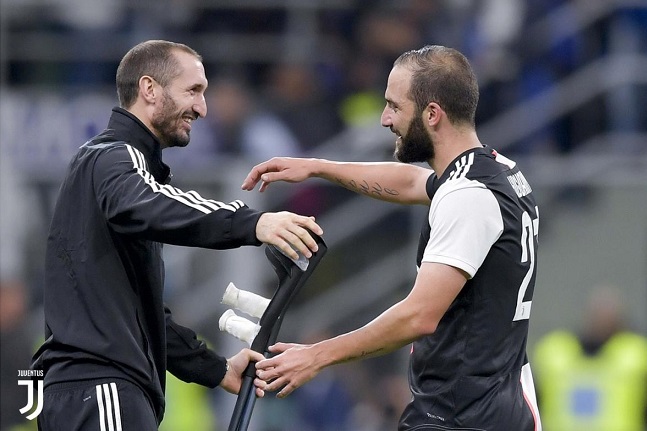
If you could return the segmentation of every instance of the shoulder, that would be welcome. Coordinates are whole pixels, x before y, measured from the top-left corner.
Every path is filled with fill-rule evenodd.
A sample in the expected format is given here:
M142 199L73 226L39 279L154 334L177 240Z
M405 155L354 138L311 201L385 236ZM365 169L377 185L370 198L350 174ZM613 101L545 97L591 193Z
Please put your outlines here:
M617 350L622 352L623 356L628 355L633 351L633 355L641 357L647 368L647 338L632 332L627 331L625 332L621 332L617 334L610 340L609 344Z
M145 162L144 156L135 148L123 141L101 142L90 141L82 147L86 154L89 158L94 166L95 170L112 170L116 168L132 168L140 165L144 166Z
M582 355L582 347L577 336L571 332L566 330L556 330L548 333L538 340L535 346L533 362L537 363L540 368L544 368L549 367L556 363L569 363Z
M436 191L432 200L432 207L447 206L450 202L454 206L458 205L466 210L470 208L477 208L485 203L488 205L496 203L496 199L492 199L493 195L491 191L483 182L465 177L461 177L448 180L441 184Z

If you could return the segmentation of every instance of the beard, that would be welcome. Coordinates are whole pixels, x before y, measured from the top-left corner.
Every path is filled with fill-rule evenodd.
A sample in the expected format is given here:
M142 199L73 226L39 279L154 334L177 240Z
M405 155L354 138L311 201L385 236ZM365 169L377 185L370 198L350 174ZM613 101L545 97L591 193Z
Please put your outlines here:
M177 105L169 94L164 91L161 109L155 113L151 121L152 126L157 130L159 139L164 147L185 147L189 144L190 138L190 132L184 130L182 116L179 112Z
M435 157L433 142L429 134L425 128L420 115L415 115L409 125L406 135L402 136L400 140L400 144L396 146L394 154L395 159L404 163L428 162Z

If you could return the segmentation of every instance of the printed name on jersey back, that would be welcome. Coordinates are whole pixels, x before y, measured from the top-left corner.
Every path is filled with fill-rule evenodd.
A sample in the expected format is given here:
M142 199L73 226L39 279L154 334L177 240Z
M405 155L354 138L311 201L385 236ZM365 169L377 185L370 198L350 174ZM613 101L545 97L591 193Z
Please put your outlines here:
M519 171L506 177L513 188L518 197L520 198L529 194L532 192L532 189L522 173Z

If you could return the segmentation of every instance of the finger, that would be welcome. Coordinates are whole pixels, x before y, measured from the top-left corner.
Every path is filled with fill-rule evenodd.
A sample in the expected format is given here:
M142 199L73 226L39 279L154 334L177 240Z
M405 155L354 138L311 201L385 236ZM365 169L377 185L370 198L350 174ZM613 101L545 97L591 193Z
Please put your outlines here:
M254 381L254 386L259 389L264 390L265 390L268 384L267 382L261 379L257 378L255 378Z
M278 168L267 168L260 176L260 180L267 184L284 179L283 176Z
M264 359L260 361L255 364L255 367L257 371L257 376L258 374L260 378L261 377L259 373L262 371L265 371L271 369L275 367L275 362L274 358L267 358L269 359Z
M308 258L312 257L312 253L317 251L318 246L306 229L297 226L296 228L291 228L295 231L286 230L283 235L283 239L289 244L296 256L292 256L295 260L299 257L294 250L295 249L301 254Z
M316 223L315 218L316 217L310 216L308 217L303 217L304 220L302 221L303 225L303 227L308 229L318 235L323 235L323 229Z
M257 362L264 360L265 358L261 353L254 351L250 349L247 349L248 359L251 362Z
M259 189L259 192L263 192L269 187L269 183L263 181L262 180L261 185Z
M275 381L278 377L280 377L278 373L275 371L276 369L272 367L272 368L263 369L261 370L257 370L256 375L256 377L260 380L264 381L266 384L265 390L269 390L267 385L269 385Z
M253 167L243 182L242 188L245 190L252 190L261 179L261 176L269 171L274 171L278 169L275 159L268 160L270 161L263 162Z
M287 256L296 261L299 257L298 253L293 249L289 241L288 241L282 237L279 237L272 243L277 247ZM308 250L304 252L298 246L297 249L301 252L307 257L311 257L312 253ZM293 236L296 238L296 235Z
M291 394L298 387L290 383L284 387L277 393L276 397L279 398L284 398Z
M322 235L323 231L312 219L308 218L304 218L303 220L299 220L304 223L304 227L299 228L295 233L298 237L300 241L299 245L299 249L302 253L307 255L304 251L310 251L314 252L318 251L318 245L316 241L306 227L317 234ZM307 250L302 250L305 246Z
M258 169L259 165L257 165L251 170L243 181L241 188L245 190L251 191L256 185L260 180L261 173Z
M269 382L265 388L266 393L267 392L275 392L283 389L289 382L285 377L280 377L270 383Z
M278 342L280 343L275 343L275 344L268 347L268 351L272 352L273 353L281 353L295 346L295 344L293 343L286 343Z
M308 230L304 227L298 226L292 231L287 231L283 237L290 245L300 253L308 258L312 258L312 253L317 252L319 247L316 241ZM317 230L323 232L320 227L310 220L310 223L314 230ZM301 223L308 218L304 218L303 220L297 220L297 223Z
M251 179L249 176L242 182L241 189L246 191L250 191L254 189L254 188L258 182L258 180Z
M267 385L266 382L260 379L255 379L254 382L256 396L260 398L264 397L265 393L265 389Z

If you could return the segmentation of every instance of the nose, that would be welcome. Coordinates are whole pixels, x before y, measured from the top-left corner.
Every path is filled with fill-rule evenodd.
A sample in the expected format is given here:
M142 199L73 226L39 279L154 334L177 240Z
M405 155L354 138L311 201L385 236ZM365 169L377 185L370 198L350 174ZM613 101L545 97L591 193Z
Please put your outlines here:
M390 127L394 124L393 123L391 119L391 111L388 106L385 106L381 115L381 119L380 119L382 127Z
M207 110L208 112L206 101L204 95L200 95L193 107L194 111L202 118L204 118L207 114Z

